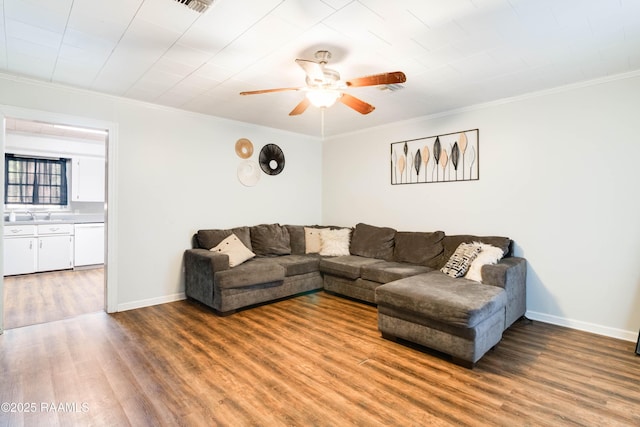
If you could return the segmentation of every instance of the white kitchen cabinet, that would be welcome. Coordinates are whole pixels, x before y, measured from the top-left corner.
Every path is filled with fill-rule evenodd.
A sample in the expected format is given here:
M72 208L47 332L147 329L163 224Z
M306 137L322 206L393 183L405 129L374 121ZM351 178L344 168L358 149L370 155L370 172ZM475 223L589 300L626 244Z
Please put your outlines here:
M4 276L55 270L68 269L73 267L73 224L57 224L23 225L5 225L4 250Z
M72 161L71 186L71 201L96 202L104 202L105 198L105 158L81 157L74 157Z
M37 271L47 271L67 269L73 268L73 241L74 237L69 235L54 235L50 236L38 237L38 266Z
M4 276L23 274L27 274L35 272L37 267L37 238L33 237L16 237L8 238L4 239Z
M37 226L38 242L37 271L46 271L59 270L73 268L73 258L74 238L73 234L74 228L72 224L42 224Z
M74 267L100 264L104 264L104 248L105 244L104 235L104 223L89 223L87 224L76 224L74 234L75 241L74 248Z

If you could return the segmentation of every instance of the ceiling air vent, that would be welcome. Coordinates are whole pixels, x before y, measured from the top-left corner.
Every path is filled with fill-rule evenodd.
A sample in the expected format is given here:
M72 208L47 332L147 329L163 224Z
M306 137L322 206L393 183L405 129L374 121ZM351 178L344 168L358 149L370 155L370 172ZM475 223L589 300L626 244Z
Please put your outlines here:
M187 6L191 9L196 11L200 13L203 13L210 7L214 0L174 0Z

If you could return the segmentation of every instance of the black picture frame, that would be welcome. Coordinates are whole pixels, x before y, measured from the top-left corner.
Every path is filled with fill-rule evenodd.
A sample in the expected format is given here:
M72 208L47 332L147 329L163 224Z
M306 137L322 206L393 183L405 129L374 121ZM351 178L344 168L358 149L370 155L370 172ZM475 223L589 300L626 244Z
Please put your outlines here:
M636 355L640 355L640 332L638 338L638 339L635 351Z

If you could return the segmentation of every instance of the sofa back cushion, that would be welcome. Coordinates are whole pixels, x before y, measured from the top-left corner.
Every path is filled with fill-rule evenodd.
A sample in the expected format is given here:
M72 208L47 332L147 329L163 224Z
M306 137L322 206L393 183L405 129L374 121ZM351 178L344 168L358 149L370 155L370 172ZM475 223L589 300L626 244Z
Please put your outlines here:
M196 237L197 243L200 248L209 250L216 246L226 238L232 234L235 234L242 243L250 250L252 250L251 240L249 227L244 226L230 229L212 229L198 230Z
M278 224L263 224L250 227L250 232L252 251L259 256L272 256L287 255L291 254L290 236L287 228Z
M284 227L286 228L289 234L291 254L299 255L301 254L305 254L306 245L305 244L305 226L293 225L285 225Z
M451 257L461 243L468 243L479 242L491 245L502 249L505 256L510 255L512 241L508 237L494 236L457 235L448 236L447 234L443 239L444 250L439 262L438 268L442 268Z
M396 229L385 227L378 227L362 223L358 223L355 228L351 239L350 252L353 255L381 259L389 261L393 259L394 245L394 240L396 233Z
M435 268L437 267L444 249L442 241L445 235L444 231L437 231L433 232L397 232L395 236L394 260L398 262L403 262Z

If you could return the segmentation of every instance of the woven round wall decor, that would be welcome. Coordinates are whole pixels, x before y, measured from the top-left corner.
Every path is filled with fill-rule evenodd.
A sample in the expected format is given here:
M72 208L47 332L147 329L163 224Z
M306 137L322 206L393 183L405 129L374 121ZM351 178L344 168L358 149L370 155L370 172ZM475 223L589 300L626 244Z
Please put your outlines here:
M280 147L274 144L267 144L261 149L259 157L259 164L264 173L271 175L278 175L284 169L285 163L285 158L283 152Z
M261 176L260 171L258 164L254 161L249 160L241 161L237 169L237 176L240 182L245 186L250 187L255 186L258 182Z
M236 141L235 148L236 153L240 158L244 159L248 159L252 155L254 150L251 141L246 138L241 138Z

